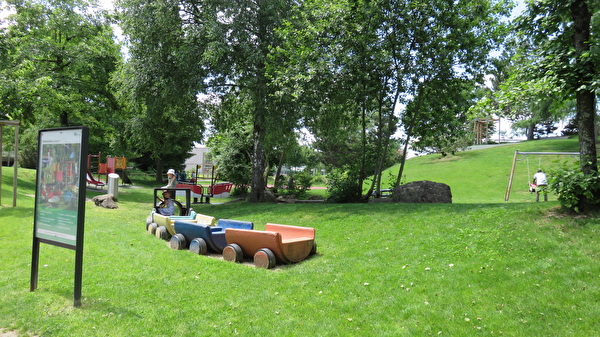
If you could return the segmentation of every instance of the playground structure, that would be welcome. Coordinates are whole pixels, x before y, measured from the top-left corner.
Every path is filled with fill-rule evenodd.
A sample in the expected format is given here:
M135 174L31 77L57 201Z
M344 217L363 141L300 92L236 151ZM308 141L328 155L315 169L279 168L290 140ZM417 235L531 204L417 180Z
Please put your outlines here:
M127 161L125 157L118 157L106 156L106 163L101 163L102 153L97 154L89 154L87 157L87 164L88 170L86 178L87 184L96 187L102 188L108 180L108 175L112 173L118 174L121 179L122 184L132 185L132 183L126 172L126 168ZM95 167L97 172L97 178L92 174L91 167ZM92 162L92 158L97 158L97 163ZM102 176L104 176L104 181L102 181Z
M531 183L529 180L532 176L531 171L529 167L529 163L528 156L532 155L534 156L538 156L538 163L537 168L542 168L541 157L544 156L571 156L575 157L579 160L580 152L520 152L517 150L514 155L511 170L507 187L505 194L505 202L509 202L510 195L515 174L516 165L518 161L527 160L527 167L528 187L531 188ZM536 201L539 201L539 194L544 193L545 200L547 200L547 190L536 189Z
M3 142L2 144L4 126L14 126L14 150L13 171L14 169L13 178L13 188L12 203L12 207L16 207L17 194L18 168L18 157L19 131L19 127L20 123L17 121L9 121L5 120L0 122L0 191L1 191L2 177L2 168L4 160L3 151ZM2 205L1 198L1 193L0 194L0 206ZM11 161L8 159L7 164Z
M500 123L500 119L488 118L476 118L473 122L473 132L475 136L475 145L485 144L486 142L491 140L490 135L490 125L493 127L496 122ZM500 129L500 124L498 124L498 129Z
M200 203L210 203L210 198L228 198L233 184L228 182L216 183L215 166L211 165L211 174L209 186L204 186L198 183L198 171L201 167L197 164L196 168L196 172L189 182L183 181L179 181L175 187L179 190L188 189L190 192L195 204ZM184 194L180 191L178 197Z

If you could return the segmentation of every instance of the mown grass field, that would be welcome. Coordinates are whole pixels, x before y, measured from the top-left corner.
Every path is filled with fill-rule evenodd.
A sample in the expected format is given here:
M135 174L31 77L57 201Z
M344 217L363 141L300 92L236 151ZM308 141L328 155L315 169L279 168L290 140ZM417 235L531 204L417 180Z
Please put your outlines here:
M454 198L454 204L251 204L244 202L194 206L196 211L217 217L253 221L259 230L268 222L314 227L317 233L318 253L304 262L264 271L247 264L233 264L213 256L198 256L189 252L171 250L166 243L144 232L145 219L151 207L151 186L119 189L119 209L101 209L88 202L86 209L82 307L73 307L74 251L42 244L38 290L29 292L33 214L34 172L20 169L18 207L11 208L12 170L4 170L0 223L0 327L20 335L57 336L407 336L599 336L600 314L599 220L595 217L567 217L555 211L558 205L553 195L549 202L536 203L534 196L526 191L527 169L521 161L509 203L503 199L514 151L576 151L576 140L543 140L465 152L445 159L435 155L411 159L407 166L406 181L426 179L450 184ZM98 193L88 192L90 198Z

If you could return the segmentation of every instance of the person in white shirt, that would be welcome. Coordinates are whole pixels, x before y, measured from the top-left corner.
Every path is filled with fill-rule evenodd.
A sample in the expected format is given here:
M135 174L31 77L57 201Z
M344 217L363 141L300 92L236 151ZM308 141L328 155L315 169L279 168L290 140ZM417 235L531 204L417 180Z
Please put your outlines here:
M544 200L548 202L547 179L546 174L540 169L538 169L537 173L534 174L533 178L533 182L536 186L536 202L539 201L539 194L542 193L544 194Z
M538 186L547 186L547 178L545 173L540 169L538 169L537 173L534 174L533 179L533 183L537 185Z
M166 185L162 187L163 189L168 188L175 188L177 183L177 181L174 169L169 169L167 173L168 180L167 185Z

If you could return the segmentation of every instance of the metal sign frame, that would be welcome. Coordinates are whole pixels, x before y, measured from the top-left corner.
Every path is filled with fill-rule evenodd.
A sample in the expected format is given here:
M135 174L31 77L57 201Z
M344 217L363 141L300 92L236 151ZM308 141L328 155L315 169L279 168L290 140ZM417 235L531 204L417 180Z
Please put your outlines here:
M82 268L85 210L85 196L87 164L86 157L88 151L89 131L87 127L68 127L62 128L40 130L38 136L38 164L37 169L33 240L30 292L37 289L39 264L40 243L44 243L74 250L75 251L74 306L79 307L81 303Z

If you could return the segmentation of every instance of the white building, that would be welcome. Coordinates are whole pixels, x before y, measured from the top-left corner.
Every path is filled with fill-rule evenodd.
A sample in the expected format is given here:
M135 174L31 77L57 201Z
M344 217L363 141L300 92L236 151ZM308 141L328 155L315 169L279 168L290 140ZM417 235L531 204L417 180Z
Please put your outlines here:
M213 165L209 153L210 149L204 146L195 146L190 153L193 155L185 161L185 171L189 173L190 172L196 172L196 169L198 175L202 177L212 177L212 173Z

